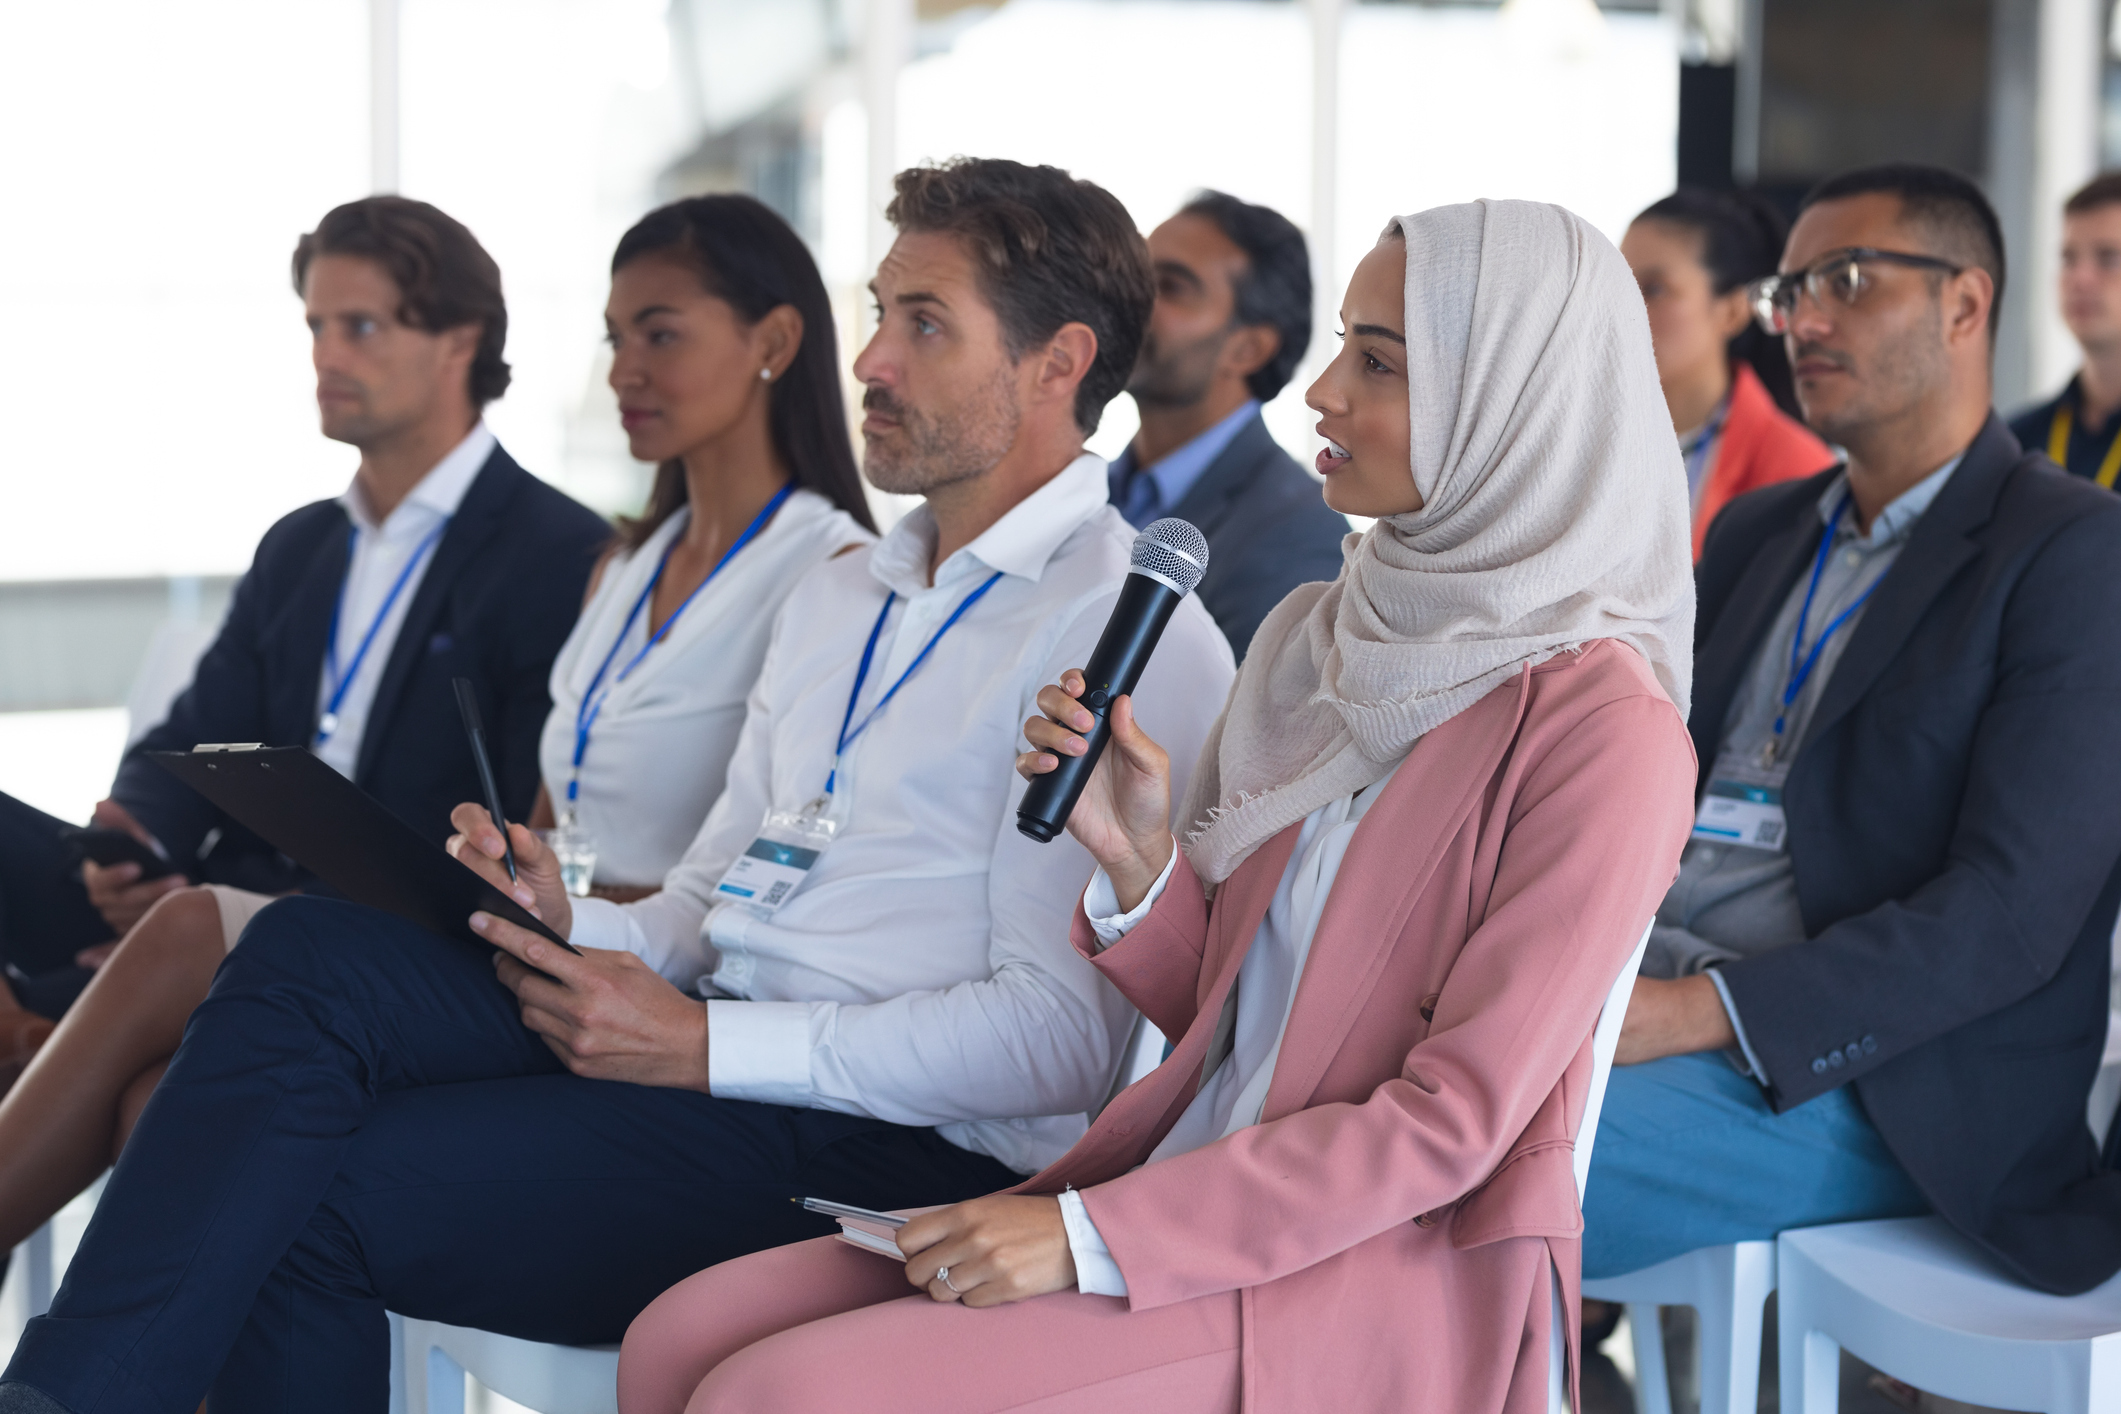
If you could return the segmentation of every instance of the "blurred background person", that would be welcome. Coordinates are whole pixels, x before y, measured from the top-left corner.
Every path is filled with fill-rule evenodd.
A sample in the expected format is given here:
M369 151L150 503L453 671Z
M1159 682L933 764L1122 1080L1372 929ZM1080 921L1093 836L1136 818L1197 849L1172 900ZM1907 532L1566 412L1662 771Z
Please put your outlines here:
M1833 452L1798 420L1789 364L1780 342L1757 329L1747 302L1746 285L1776 270L1787 228L1781 216L1761 198L1745 193L1683 188L1649 206L1631 223L1619 246L1637 278L1648 313L1660 380L1684 460L1693 513L1693 549L1698 559L1709 523L1731 499L1760 487L1819 471L1836 461Z
M2010 427L2025 449L2042 452L2073 474L2093 479L2112 490L2121 471L2121 172L2107 172L2072 195L2065 206L2059 297L2062 318L2084 354L2080 370L2056 398L2019 414Z
M539 810L571 806L603 877L653 885L679 857L719 796L779 603L812 565L874 539L840 399L837 341L823 285L805 247L787 223L751 197L726 195L680 201L651 213L624 235L614 256L606 317L614 358L611 374L634 455L659 467L648 510L624 523L550 675L552 707L544 723ZM188 908L182 897L158 908L122 942L0 1109L0 1252L22 1240L115 1160L229 947L207 898ZM462 752L454 716L424 727ZM606 897L640 897L647 888L603 889ZM540 567L515 564L519 581L537 580Z
M1324 503L1319 484L1271 437L1260 408L1282 390L1303 359L1312 335L1310 259L1302 232L1277 212L1218 192L1205 192L1147 237L1157 283L1154 313L1128 390L1140 411L1139 431L1109 469L1112 501L1137 528L1167 514L1190 521L1207 536L1212 555L1198 592L1240 661L1261 620L1296 584L1336 578L1349 522Z
M295 249L292 277L311 333L320 424L324 436L360 449L360 463L345 493L286 515L262 539L221 631L163 721L130 748L93 822L131 834L175 869L148 881L137 864L75 866L60 835L66 823L0 795L0 896L5 902L3 1009L17 1005L56 1020L82 991L111 944L162 903L161 927L211 968L268 897L307 886L310 876L148 759L146 753L220 741L305 745L439 844L456 801L481 793L459 722L452 677L473 681L487 722L504 809L527 812L535 798L537 741L549 706L546 679L609 528L602 519L523 470L498 443L482 412L508 388L507 313L497 265L467 228L428 203L374 196L333 209ZM16 1026L18 1048L42 1042L36 1029Z

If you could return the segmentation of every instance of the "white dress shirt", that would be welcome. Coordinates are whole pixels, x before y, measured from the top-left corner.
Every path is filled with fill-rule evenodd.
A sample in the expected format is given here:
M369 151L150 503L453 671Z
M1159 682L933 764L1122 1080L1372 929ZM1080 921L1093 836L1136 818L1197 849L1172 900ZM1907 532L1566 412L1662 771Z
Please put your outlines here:
M1070 837L1039 845L1018 833L1014 813L1024 785L1012 768L1039 689L1086 660L1106 624L1127 568L1134 532L1107 503L1103 462L1085 454L927 576L937 531L926 508L916 509L875 546L824 563L798 584L782 606L719 802L659 894L624 907L592 898L575 904L573 942L632 951L682 987L704 982L710 998L710 1087L717 1096L870 1115L893 1123L938 1127L944 1139L1029 1173L1080 1138L1118 1063L1133 1011L1070 946L1067 922L1093 863ZM823 791L860 657L888 593L894 593L858 710L872 706L968 595L998 570L1002 577L962 618L842 759L831 807L838 834L802 885L769 921L709 898L726 869L752 843L768 810L799 810ZM1229 650L1206 611L1190 597L1175 613L1139 689L1143 724L1171 752L1180 788L1235 675Z
M482 421L415 486L378 526L357 478L338 499L357 532L340 595L335 648L337 671L345 674L411 557L418 553L428 537L452 517L498 442ZM425 552L388 610L338 706L336 728L326 740L314 746L315 754L346 777L353 778L374 698L407 613L440 548L439 542ZM334 695L333 654L329 654L320 674L317 714L321 720Z
M542 774L556 813L567 809L582 698L609 655L581 769L575 816L596 844L596 879L610 885L656 886L678 862L719 795L744 721L746 702L764 661L777 609L803 576L834 554L876 538L822 495L799 489L780 507L769 524L706 583L665 636L621 681L614 682L649 640L652 605L626 621L689 519L688 510L676 513L637 550L615 555L555 661L550 678L551 709L539 744Z
M1276 891L1240 967L1231 1050L1145 1162L1149 1164L1192 1151L1259 1122L1296 993L1322 912L1355 829L1398 769L1396 765L1383 779L1363 791L1320 807L1306 818ZM1060 1200L1082 1293L1127 1296L1126 1282L1078 1194L1069 1189ZM1110 880L1099 869L1084 895L1084 908L1102 946L1111 946L1145 918L1169 881L1176 862L1176 853L1138 907L1121 914Z

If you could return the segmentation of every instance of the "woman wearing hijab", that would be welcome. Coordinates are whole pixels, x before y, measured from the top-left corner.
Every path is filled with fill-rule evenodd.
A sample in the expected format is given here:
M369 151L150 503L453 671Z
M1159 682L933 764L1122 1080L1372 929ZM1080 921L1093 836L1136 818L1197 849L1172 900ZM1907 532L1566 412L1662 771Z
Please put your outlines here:
M1682 188L1645 209L1630 225L1619 248L1636 276L1648 314L1658 373L1684 462L1693 515L1693 547L1697 559L1709 524L1727 503L1748 491L1822 470L1836 461L1834 452L1798 420L1792 377L1782 342L1757 328L1745 292L1751 281L1776 272L1788 227L1779 212L1757 195Z
M1299 587L1262 625L1172 831L1166 761L1118 701L1110 746L1068 826L1102 864L1074 921L1074 945L1177 1044L1158 1070L1114 1098L1067 1156L1011 1192L928 1212L897 1230L904 1265L829 1238L760 1254L700 1273L657 1300L630 1329L619 1372L624 1414L853 1408L945 1414L977 1410L1545 1410L1555 1310L1574 1332L1580 1223L1570 1145L1588 1096L1597 1012L1670 881L1690 823L1694 764L1684 725L1692 609L1685 508L1640 302L1615 248L1566 210L1521 202L1477 202L1398 219L1357 270L1344 303L1344 348L1307 397L1320 413L1327 503L1378 520L1350 544L1339 580ZM1079 674L1042 690L1019 769L1033 775L1082 750Z

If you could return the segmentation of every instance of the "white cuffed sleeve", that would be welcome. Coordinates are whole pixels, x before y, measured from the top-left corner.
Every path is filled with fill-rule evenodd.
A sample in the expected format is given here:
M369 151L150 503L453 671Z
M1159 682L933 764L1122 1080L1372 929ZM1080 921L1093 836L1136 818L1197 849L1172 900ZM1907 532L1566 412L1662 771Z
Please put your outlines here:
M1129 1294L1126 1281L1087 1210L1079 1193L1070 1187L1058 1196L1071 1252L1076 1267L1078 1291L1082 1294L1124 1297Z
M1121 912L1109 877L1101 867L1096 871L1085 891L1083 901L1084 911L1101 946L1108 947L1120 940L1149 913L1164 891L1173 873L1177 857L1177 845L1174 837L1172 855L1142 901L1131 911Z

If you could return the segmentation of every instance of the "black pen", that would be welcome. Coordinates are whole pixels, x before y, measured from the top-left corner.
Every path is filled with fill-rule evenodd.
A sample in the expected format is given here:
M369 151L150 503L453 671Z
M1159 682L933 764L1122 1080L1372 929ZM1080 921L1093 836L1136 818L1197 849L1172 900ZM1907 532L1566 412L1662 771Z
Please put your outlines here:
M491 818L501 834L504 845L504 857L511 883L517 881L517 870L508 833L508 825L502 811L498 790L484 742L483 729L472 682L465 677L455 677L453 684L462 719L466 729Z

